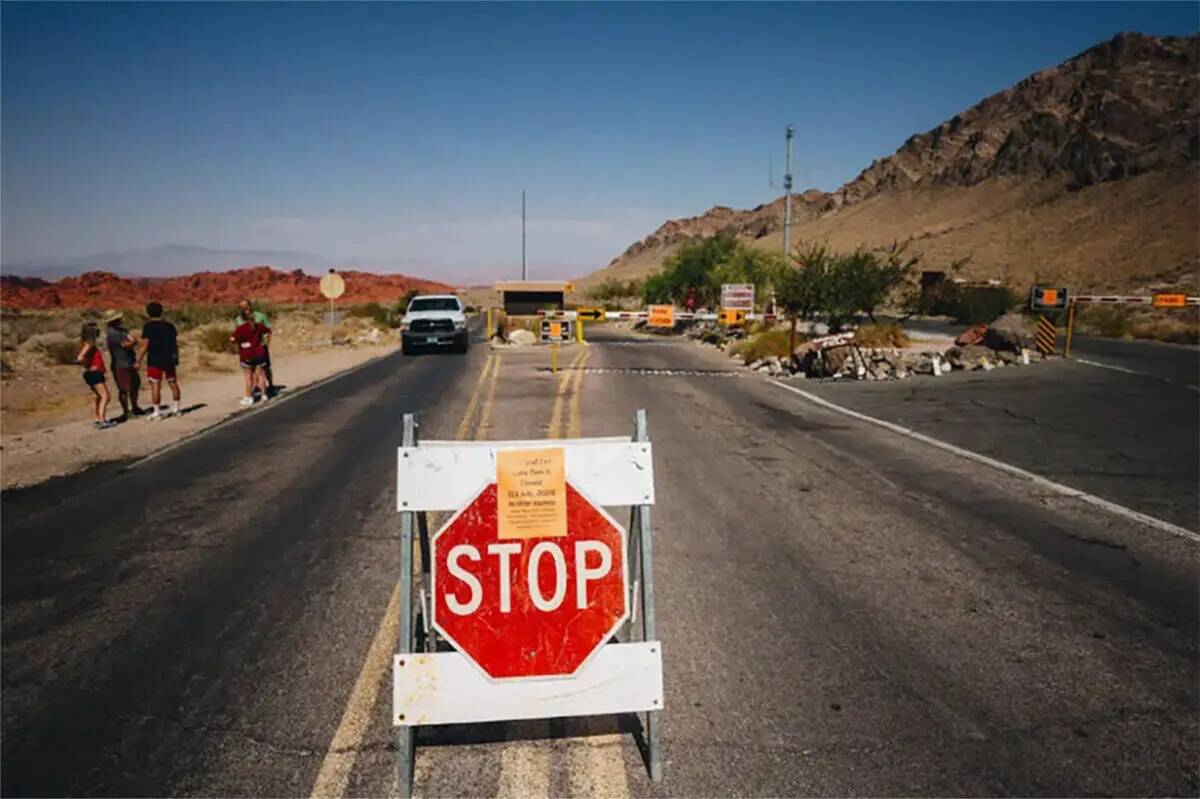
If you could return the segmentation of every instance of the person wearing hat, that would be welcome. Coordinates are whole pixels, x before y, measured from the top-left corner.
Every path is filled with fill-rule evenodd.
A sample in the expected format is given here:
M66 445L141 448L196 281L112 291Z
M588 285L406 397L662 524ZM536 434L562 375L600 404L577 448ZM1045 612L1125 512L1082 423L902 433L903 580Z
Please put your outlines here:
M118 315L107 322L106 339L113 374L118 390L118 398L123 411L120 421L127 420L131 412L135 416L141 416L145 411L138 405L138 395L140 388L140 377L137 369L134 342L129 332L123 325L123 318Z

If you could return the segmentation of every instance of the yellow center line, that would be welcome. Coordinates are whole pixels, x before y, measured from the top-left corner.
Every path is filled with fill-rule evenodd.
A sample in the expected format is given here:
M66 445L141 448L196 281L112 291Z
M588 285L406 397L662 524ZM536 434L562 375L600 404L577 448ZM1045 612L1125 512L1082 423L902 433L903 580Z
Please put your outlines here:
M579 438L581 434L581 408L582 382L587 361L591 353L591 349L586 349L575 370L574 378L574 385L571 391L566 438Z
M555 400L547 433L547 437L552 439L561 437L563 402L570 384L575 375L575 367L589 354L590 350L584 348L574 357L560 378L557 388Z
M476 427L476 439L483 440L490 437L490 419L496 387L500 370L500 356L494 356L496 365L493 370L486 397L481 408L479 421Z
M461 422L456 433L456 440L466 440L470 430L470 426L479 398L481 389L493 364L496 364L498 372L498 356L490 353L476 384Z
M371 713L377 703L398 638L401 594L399 580L391 591L385 612L378 626L313 786L310 796L339 798L344 795L359 749L370 727ZM458 440L466 439L487 375L491 369L493 391L499 368L499 358L492 353L488 358L474 388L456 436ZM480 431L477 427L475 438L479 437Z

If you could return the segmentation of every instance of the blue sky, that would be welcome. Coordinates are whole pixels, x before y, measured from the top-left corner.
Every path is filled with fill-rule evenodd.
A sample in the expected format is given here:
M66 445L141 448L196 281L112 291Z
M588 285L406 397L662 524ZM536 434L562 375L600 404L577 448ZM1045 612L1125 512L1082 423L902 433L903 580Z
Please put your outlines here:
M65 5L5 3L2 8L0 256L5 264L179 244L217 248L302 250L336 260L457 280L511 276L520 263L520 190L529 190L529 259L531 276L575 276L599 267L670 217L700 213L715 204L749 207L777 196L766 183L769 157L781 172L784 124L796 124L796 187L833 189L919 133L1040 68L1055 64L1120 31L1190 35L1200 26L1197 3L951 4L199 4Z

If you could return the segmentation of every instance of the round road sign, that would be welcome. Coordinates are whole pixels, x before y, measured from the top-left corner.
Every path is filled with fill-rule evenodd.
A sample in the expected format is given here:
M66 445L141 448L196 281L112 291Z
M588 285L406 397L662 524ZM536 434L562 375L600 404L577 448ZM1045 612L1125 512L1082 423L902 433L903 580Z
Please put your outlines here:
M322 295L331 300L339 298L345 292L345 282L341 275L335 272L331 271L323 276L320 281L320 288Z
M491 679L567 677L575 673L616 631L627 616L626 531L607 514L566 482L566 536L526 538L500 538L498 528L497 485L491 482L436 533L432 540L432 625Z

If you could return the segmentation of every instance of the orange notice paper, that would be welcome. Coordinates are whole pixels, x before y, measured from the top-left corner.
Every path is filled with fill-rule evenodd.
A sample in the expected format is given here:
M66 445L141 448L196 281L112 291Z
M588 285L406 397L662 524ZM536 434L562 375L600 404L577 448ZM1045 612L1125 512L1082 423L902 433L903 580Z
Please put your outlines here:
M526 450L501 450L496 453L497 469L498 535L501 539L522 539L566 536L565 454L562 448Z

